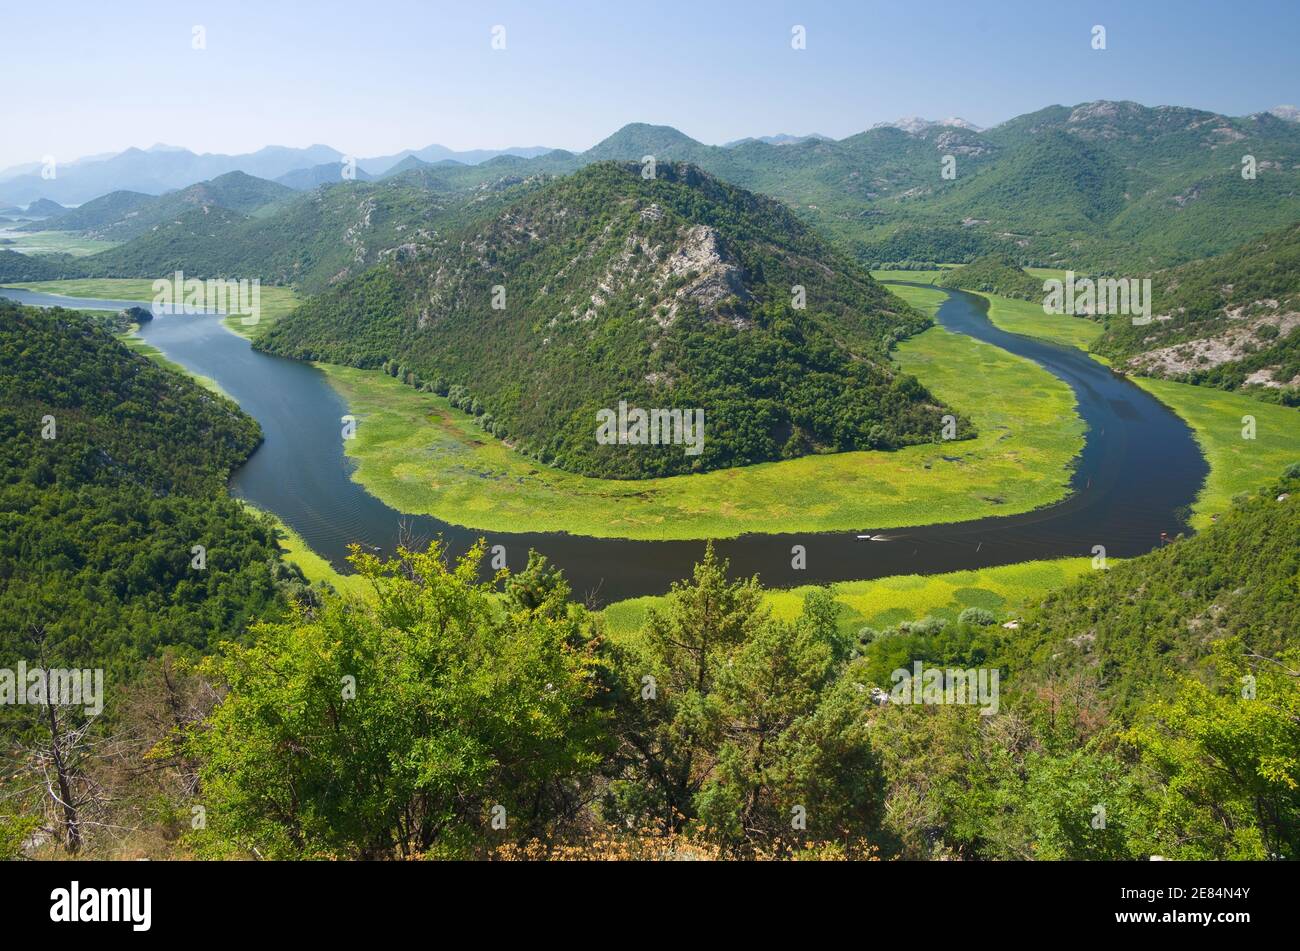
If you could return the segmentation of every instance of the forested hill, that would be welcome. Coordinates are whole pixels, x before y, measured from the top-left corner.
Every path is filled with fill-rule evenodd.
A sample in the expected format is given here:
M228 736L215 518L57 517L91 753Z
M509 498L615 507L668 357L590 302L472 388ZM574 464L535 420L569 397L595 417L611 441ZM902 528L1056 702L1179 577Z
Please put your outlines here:
M1250 654L1269 658L1300 647L1300 465L1292 465L1281 481L1239 498L1222 519L1202 532L1137 559L1116 563L1046 597L1041 606L1016 633L1023 671L1017 683L1021 689L1087 677L1110 706L1129 711L1149 697L1155 684L1170 683L1175 676L1198 670L1217 641L1234 639Z
M485 220L452 233L426 253L417 252L340 284L278 323L257 344L273 353L367 367L386 365L409 382L448 394L483 418L486 429L545 461L587 475L636 478L736 466L825 450L884 449L937 439L945 412L914 378L897 374L886 357L892 343L927 326L928 320L877 285L862 267L832 250L782 205L732 186L687 165L659 165L653 179L645 179L640 164L600 163L528 191ZM622 402L634 407L704 409L708 429L702 455L686 455L682 446L597 445L597 412Z
M157 493L199 493L222 487L230 470L243 461L261 439L258 425L230 401L129 352L81 314L57 309L45 312L0 300L0 393L4 393L2 441L5 470L44 474L41 479L107 484L132 481ZM42 419L53 418L44 437Z
M1152 323L1135 327L1129 318L1112 317L1096 349L1137 372L1230 389L1243 387L1257 396L1291 405L1300 405L1300 223L1251 241L1225 254L1159 272L1152 276Z
M941 287L956 288L1025 300L1041 300L1043 296L1042 282L1034 278L1023 270L1008 255L993 254L979 257L968 264L945 272L937 282Z
M112 676L124 675L166 647L203 650L221 640L240 637L252 619L283 614L290 591L302 591L302 577L279 562L273 528L225 495L225 479L259 443L259 427L232 403L128 350L83 315L65 310L38 311L0 300L0 654L7 660L107 668Z

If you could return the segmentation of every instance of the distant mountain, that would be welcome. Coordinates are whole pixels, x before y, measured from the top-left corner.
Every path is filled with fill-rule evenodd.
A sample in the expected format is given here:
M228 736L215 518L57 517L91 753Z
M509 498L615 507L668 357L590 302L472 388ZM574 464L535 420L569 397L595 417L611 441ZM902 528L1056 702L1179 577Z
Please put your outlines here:
M473 165L504 155L526 158L535 158L553 150L548 147L512 147L500 150L478 149L459 151L435 144L416 150L405 150L391 155L360 159L358 164L373 176L380 176L388 172L391 168L409 157L413 157L423 163L431 164L450 159L462 164Z
M49 229L76 231L99 239L125 241L147 233L166 223L175 221L194 209L206 212L214 207L246 215L294 195L293 189L236 171L157 197L122 191L111 193L53 219L25 226L22 230Z
M833 141L830 137L816 133L800 136L781 133L781 134L757 137L748 137L724 143L723 148L732 148L738 145L755 142L776 146L797 144L808 141Z
M25 226L22 230L50 229L79 232L92 237L100 236L116 225L138 215L141 209L158 201L157 197L141 193L123 190L113 192L85 203L58 216L53 220Z
M291 171L341 159L342 154L326 146L317 145L304 149L271 146L246 155L195 154L187 150L156 146L149 150L133 148L107 158L84 160L55 167L55 178L43 179L39 169L0 179L0 202L27 203L43 197L69 204L80 204L113 191L126 190L155 195L212 179L231 171L240 171L255 177L271 179Z
M386 178L412 171L416 171L434 166L434 162L424 160L412 154L405 157L385 170L377 177ZM466 163L449 162L450 165L462 165Z
M940 120L929 120L915 116L901 118L893 121L876 123L872 128L897 128L909 133L916 134L929 131L937 127L942 128L959 128L975 132L983 131L978 126L958 117L952 117Z
M433 244L439 230L474 198L474 207L488 209L501 198L468 191L453 195L407 182L400 177L382 182L346 182L306 192L292 192L269 213L247 215L216 206L191 210L118 247L76 260L87 277L156 277L180 268L196 277L258 278L267 284L292 285L313 294L379 263L389 255L417 253Z
M639 161L646 156L654 156L657 161L683 161L696 162L708 156L716 147L707 146L671 127L641 123L631 123L623 127L582 154L583 161L628 160Z
M345 163L341 162L328 162L308 168L298 169L279 176L274 180L278 183L299 191L308 190L324 185L332 185L348 180L344 178ZM351 169L352 180L361 181L371 181L375 177L358 164Z
M1291 105L1280 105L1268 110L1269 113L1279 118L1289 121L1300 122L1300 109Z
M598 160L688 162L734 185L778 199L865 264L959 262L997 253L1027 264L1145 272L1217 254L1300 219L1300 124L1267 112L1238 119L1184 107L1101 101L1068 106L1053 105L979 132L962 120L899 120L835 141L812 136L778 145L755 139L724 147L706 145L668 126L631 123L579 155L555 149L532 158L504 153L474 164L443 158L431 163L411 152L385 169L385 182L441 193L454 205L480 188L493 192L545 176L566 175ZM364 182L316 182L337 170L337 153L326 161L292 170L298 186L344 188ZM148 156L152 160L185 155L168 149ZM1245 156L1256 175L1242 177Z
M689 165L662 162L651 180L642 176L640 163L601 162L521 193L498 211L450 232L429 251L401 254L313 299L269 329L256 346L291 357L400 369L408 381L444 393L478 416L485 429L545 461L584 474L625 479L700 471L833 450L893 447L934 440L944 411L914 378L898 375L886 356L893 341L924 328L929 321L887 293L858 265L834 251L780 204L724 183ZM685 445L607 445L595 438L599 409L617 410L621 402L633 407L704 411L706 434L699 454L687 453ZM807 310L792 307L791 287L805 287Z
M1243 388L1264 399L1300 406L1300 223L1251 241L1222 255L1158 272L1152 276L1152 323L1135 327L1130 317L1112 317L1097 349L1131 371L1227 389Z
M61 214L67 210L64 206L50 200L42 198L31 203L24 211L26 216L36 218L47 218Z

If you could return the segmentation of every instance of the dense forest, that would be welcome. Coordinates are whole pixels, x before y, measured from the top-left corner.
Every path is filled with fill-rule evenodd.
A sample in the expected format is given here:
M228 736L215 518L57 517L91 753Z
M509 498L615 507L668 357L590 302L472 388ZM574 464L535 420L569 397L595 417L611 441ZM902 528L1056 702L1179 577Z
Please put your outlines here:
M1294 752L1300 742L1300 652L1296 645L1300 465L1278 484L1245 498L1205 533L1098 572L1032 606L1011 630L986 610L969 609L954 623L929 618L887 630L843 629L831 588L816 589L791 621L775 619L763 606L758 579L737 579L711 552L634 634L607 637L600 618L575 602L562 576L536 555L523 572L477 581L483 546L451 565L438 546L384 560L357 551L353 559L375 596L354 601L328 594L254 625L250 638L227 640L194 666L162 659L113 697L129 749L156 764L146 779L126 762L94 760L85 767L136 824L128 836L96 830L85 845L106 854L281 858L828 857L983 858L1295 858L1300 851L1300 797ZM998 673L991 711L971 703L899 698L897 673L917 665ZM10 800L0 830L31 822Z
M280 562L273 528L224 494L226 474L252 451L261 437L256 424L233 404L127 350L89 318L71 311L26 309L0 299L0 656L4 667L101 669L109 705L101 717L83 717L80 708L0 705L0 732L6 751L0 777L0 824L11 832L46 827L51 775L66 782L75 821L64 823L59 839L78 844L102 818L106 799L88 764L113 742L120 710L114 701L163 653L197 657L222 642L242 638L253 621L284 615L293 600L314 598L297 569ZM144 760L135 760L128 769L144 770Z
M912 377L895 372L886 356L894 342L926 327L928 320L878 286L860 266L834 251L777 203L737 189L688 166L660 165L653 178L642 177L642 166L602 162L527 192L493 217L450 234L439 252L387 263L315 298L260 336L257 346L281 355L368 367L384 366L407 382L439 392L486 421L483 428L545 462L588 475L623 478L681 474L829 451L890 448L939 439L946 410ZM704 411L707 435L700 455L685 454L681 446L602 445L595 438L598 411L620 405ZM963 419L957 435L971 432Z

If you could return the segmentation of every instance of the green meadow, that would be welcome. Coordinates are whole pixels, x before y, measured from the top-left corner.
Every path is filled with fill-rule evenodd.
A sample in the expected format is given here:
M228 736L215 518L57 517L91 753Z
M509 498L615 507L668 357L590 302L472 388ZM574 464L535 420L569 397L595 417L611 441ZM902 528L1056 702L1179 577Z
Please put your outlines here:
M890 269L886 270L874 270L870 272L871 276L878 281L886 283L895 282L905 282L925 284L934 283L945 270L958 265L941 265L939 269L921 270Z
M1261 486L1275 481L1287 466L1300 461L1300 410L1260 401L1246 395L1213 388L1132 375L1131 381L1151 393L1188 423L1210 466L1209 475L1193 507L1193 527L1200 529L1209 524L1212 516L1229 509L1233 496L1243 492L1253 492ZM1243 438L1245 416L1254 416L1255 439Z
M1276 479L1285 467L1300 460L1300 410L1263 402L1240 393L1135 375L1128 378L1160 400L1190 426L1211 470L1193 508L1192 526L1200 530L1210 523L1212 515L1225 511L1237 493L1249 492ZM984 294L990 301L990 319L1003 329L1086 349L1100 332L1100 327L1084 318L1044 314L1038 305ZM1242 437L1244 416L1255 417L1256 436L1251 440ZM1108 362L1094 354L1093 359Z
M1 248L29 254L50 254L63 253L75 256L83 256L110 249L117 246L118 242L89 238L71 232L49 231L27 232L7 231L0 231Z
M389 505L406 512L429 514L454 524L497 531L563 531L590 536L666 539L726 538L750 532L824 531L925 524L1025 512L1065 497L1073 460L1081 448L1084 428L1067 385L1031 362L935 326L897 347L897 364L913 373L941 399L971 416L980 433L975 439L910 447L898 451L827 454L696 475L632 481L591 479L546 466L512 451L439 396L418 392L381 373L322 364L322 368L358 418L357 436L346 447L358 465L353 477ZM942 292L907 288L906 298L931 310L942 298ZM1014 399L986 400L989 392L1016 394Z
M1014 617L1025 604L1093 569L1089 558L1079 558L1031 561L1000 567L931 575L909 575L839 583L831 586L841 610L839 620L841 630L854 631L865 625L879 629L930 616L953 620L968 606L987 609L1000 619ZM602 611L606 632L614 639L640 629L648 609L664 603L662 596L649 596L613 603ZM764 592L765 605L779 618L793 618L801 611L804 598L811 586Z
M1079 316L1045 313L1041 302L1016 300L984 294L990 302L988 318L994 325L1008 332L1032 336L1088 351L1104 330L1101 324Z

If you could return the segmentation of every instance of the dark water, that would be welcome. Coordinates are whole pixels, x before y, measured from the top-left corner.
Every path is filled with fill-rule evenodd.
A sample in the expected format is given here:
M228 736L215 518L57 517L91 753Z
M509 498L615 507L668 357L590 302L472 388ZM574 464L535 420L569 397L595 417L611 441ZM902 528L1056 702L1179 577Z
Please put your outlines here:
M758 574L769 587L977 568L1059 556L1090 556L1094 545L1103 545L1109 557L1129 557L1148 551L1186 527L1185 516L1208 470L1186 424L1151 396L1075 349L1001 331L988 321L983 297L952 291L937 313L941 325L1034 360L1073 387L1088 433L1073 479L1073 494L1063 502L1033 512L952 524L883 530L887 541L859 540L857 534L877 534L869 524L846 532L742 536L716 544L738 574ZM224 329L216 317L161 317L145 325L140 334L172 360L214 380L262 425L266 441L231 479L232 493L280 516L316 551L344 569L347 544L357 542L391 553L403 528L421 541L441 536L454 554L466 550L479 536L505 547L511 569L524 567L530 547L539 550L565 571L576 594L602 602L666 591L672 581L685 577L703 552L704 542L645 542L543 533L510 534L463 529L427 516L407 516L385 505L348 477L353 465L343 452L340 418L349 411L319 370L302 363L255 352L246 340ZM4 290L3 295L25 293L27 303L89 307L89 302ZM972 381L972 400L1015 400L1016 393L981 392L978 379ZM807 549L807 570L791 569L791 547L798 543Z

